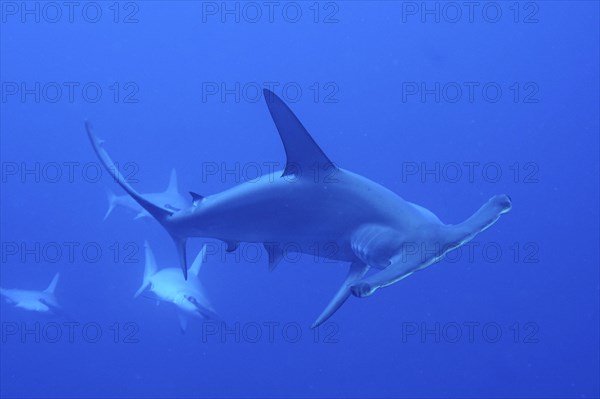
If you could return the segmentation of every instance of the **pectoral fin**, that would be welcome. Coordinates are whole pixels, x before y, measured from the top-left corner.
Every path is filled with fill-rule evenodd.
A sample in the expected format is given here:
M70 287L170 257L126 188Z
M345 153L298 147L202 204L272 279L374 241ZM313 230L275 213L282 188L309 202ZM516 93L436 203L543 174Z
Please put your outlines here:
M338 291L321 314L313 324L311 328L315 328L323 323L337 311L348 298L351 293L351 287L353 283L362 278L369 269L369 267L360 261L356 261L351 264L347 277Z

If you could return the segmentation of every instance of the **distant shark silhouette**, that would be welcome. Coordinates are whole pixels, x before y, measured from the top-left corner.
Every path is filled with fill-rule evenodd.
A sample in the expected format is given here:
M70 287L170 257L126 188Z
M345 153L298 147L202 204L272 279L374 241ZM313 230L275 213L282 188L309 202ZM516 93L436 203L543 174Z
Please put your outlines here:
M0 296L4 297L6 301L16 307L31 311L44 313L59 314L60 307L54 293L59 277L59 272L54 277L49 286L43 291L39 291L15 289L8 289L0 288Z
M156 193L147 193L142 195L153 202L174 210L179 210L189 207L191 202L182 196L178 189L176 170L172 169L168 186L165 191ZM103 220L107 219L116 206L125 207L137 213L134 219L153 217L128 194L122 195L115 195L112 191L108 190L107 194L109 204Z
M191 207L176 211L154 203L134 190L122 176L87 122L86 128L94 150L106 168L124 190L163 225L175 242L184 276L187 276L186 243L187 237L207 237L219 239L227 243L229 250L234 250L240 242L253 242L264 243L269 255L269 266L272 270L280 260L286 247L291 244L302 253L319 254L329 259L351 262L348 275L341 287L312 326L317 327L331 316L351 294L360 297L370 296L377 289L394 283L440 260L447 252L464 244L489 227L503 214L511 210L511 199L506 195L495 195L467 220L456 225L445 225L429 210L409 202L371 180L338 167L329 160L294 114L282 100L269 90L264 90L264 96L286 152L287 160L285 169L263 177L257 181L247 182L211 196L192 195L194 201ZM370 268L378 269L376 273L365 276Z
M143 283L136 293L134 297L138 297L142 292L148 288L155 294L159 300L172 303L177 307L181 330L185 332L188 322L189 316L215 320L219 319L209 302L205 294L199 279L198 275L205 256L206 247L203 247L190 267L188 280L182 279L180 268L166 268L158 270L154 255L148 243L149 242L145 242L145 267L143 279Z

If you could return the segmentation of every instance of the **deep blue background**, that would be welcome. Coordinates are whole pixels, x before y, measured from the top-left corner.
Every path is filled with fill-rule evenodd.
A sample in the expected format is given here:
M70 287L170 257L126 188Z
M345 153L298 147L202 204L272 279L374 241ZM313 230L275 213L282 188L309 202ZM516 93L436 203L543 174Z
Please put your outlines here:
M4 1L1 29L1 157L3 166L79 162L73 183L64 174L57 183L3 173L1 200L1 241L45 245L55 242L97 243L105 252L100 262L88 263L78 250L72 263L65 254L55 263L2 254L1 286L43 289L57 270L61 273L57 294L70 319L101 324L104 334L98 343L89 343L78 334L72 344L64 337L57 343L4 335L0 347L0 397L39 397L346 396L365 397L599 397L599 259L598 255L599 11L597 2L538 2L533 24L522 21L534 9L521 2L518 22L514 22L514 3L502 3L499 23L486 22L478 8L471 23L465 14L458 23L404 15L402 3L322 2L316 24L313 3L299 3L304 15L298 23L290 23L277 7L272 24L265 14L258 23L204 14L201 2L139 2L135 23L122 23L132 6L121 2L118 24L113 21L113 2L98 3L104 13L98 23L86 22L77 8L72 24L66 14L56 23L8 14ZM271 274L263 257L258 263L210 258L201 274L211 300L227 323L299 323L304 334L298 343L288 343L278 330L273 342L210 338L202 343L202 323L195 321L182 336L173 307L133 296L141 281L143 256L136 253L133 263L113 262L110 245L150 241L161 265L176 266L175 248L159 225L151 220L131 221L132 214L120 208L105 223L106 189L118 190L106 175L96 184L82 177L82 165L96 160L83 129L83 120L91 119L115 160L139 165L136 187L142 192L163 190L171 167L178 169L181 190L211 194L236 184L236 178L202 177L202 163L284 162L284 152L264 103L212 96L202 101L205 83L268 82L295 83L304 89L302 98L291 106L332 160L388 187L406 199L429 208L448 224L464 220L493 194L508 193L514 201L513 210L477 239L479 244L494 243L503 253L494 263L479 250L454 262L444 261L364 300L351 298L331 320L337 343L314 342L309 326L332 296L346 273L344 265L304 258L301 262L284 262ZM402 82L472 82L500 84L504 93L497 103L488 102L477 89L473 103L464 96L457 104L414 96L403 101ZM97 104L84 99L79 89L71 102L65 92L58 102L6 94L10 81L34 87L35 83L96 82L104 91ZM401 168L425 161L426 165L472 162L499 164L503 176L491 183L478 168L473 180L403 176ZM465 335L455 344L447 336L403 336L403 326L448 326L480 323L472 343ZM4 303L0 306L2 323L64 322L23 312ZM110 325L132 321L139 327L136 343L114 343ZM137 103L114 102L111 84L135 83ZM522 88L531 81L539 88L532 103L514 99L509 87L516 83ZM315 100L309 88L315 83L337 88L334 103ZM502 337L496 344L482 336L481 327L488 322L501 327ZM203 241L195 238L191 244L193 255ZM331 11L337 21L322 22ZM515 343L514 326L522 330ZM522 171L515 180L514 163Z

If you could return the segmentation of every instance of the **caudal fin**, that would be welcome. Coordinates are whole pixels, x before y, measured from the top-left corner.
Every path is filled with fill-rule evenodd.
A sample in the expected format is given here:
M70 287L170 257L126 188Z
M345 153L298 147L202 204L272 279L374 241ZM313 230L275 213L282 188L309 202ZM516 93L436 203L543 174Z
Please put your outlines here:
M90 123L86 121L85 126L94 150L105 168L121 187L141 206L145 209L161 223L170 216L172 215L173 211L151 202L144 197L135 190L130 185L122 175L108 154L102 146L103 142L94 133Z
M45 293L54 294L55 289L59 279L60 275L61 274L57 273L56 274L53 279L49 285L44 291Z
M178 252L183 273L186 280L187 278L187 263L185 247L186 238L177 236L170 231L166 223L171 215L175 212L170 209L151 202L142 195L137 192L126 180L122 175L108 154L103 147L103 141L98 138L94 133L90 123L86 120L85 125L87 133L93 148L104 167L115 180L134 200L154 217L169 233L175 242Z
M145 241L145 266L142 284L135 294L133 298L137 297L147 288L150 283L151 278L157 271L157 267L154 255L147 241Z

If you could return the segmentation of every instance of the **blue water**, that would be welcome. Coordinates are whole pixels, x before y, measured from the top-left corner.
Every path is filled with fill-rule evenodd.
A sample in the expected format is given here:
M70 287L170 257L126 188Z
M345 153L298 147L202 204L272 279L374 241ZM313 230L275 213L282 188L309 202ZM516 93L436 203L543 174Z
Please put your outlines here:
M367 2L230 2L81 2L71 7L62 3L1 1L1 33L1 287L41 290L60 272L56 295L63 309L59 316L28 312L1 301L0 397L425 397L599 397L599 383L599 9L598 2L477 3L471 11L464 3ZM225 324L193 320L182 335L173 304L157 303L148 295L132 298L142 281L144 240L150 241L160 267L179 267L174 246L160 225L149 219L133 220L135 213L119 207L104 221L107 190L124 194L100 166L85 134L84 121L90 120L112 156L140 192L163 191L172 167L178 171L180 191L211 195L268 171L269 163L285 164L285 151L259 91L268 86L288 103L333 162L384 185L407 200L427 207L447 223L462 222L494 194L507 193L514 208L458 254L364 299L352 297L319 331L309 328L343 281L346 265L309 256L285 260L270 274L264 249L245 243L235 253L209 256L200 273L207 294ZM203 243L217 242L195 238L188 245L191 259Z

